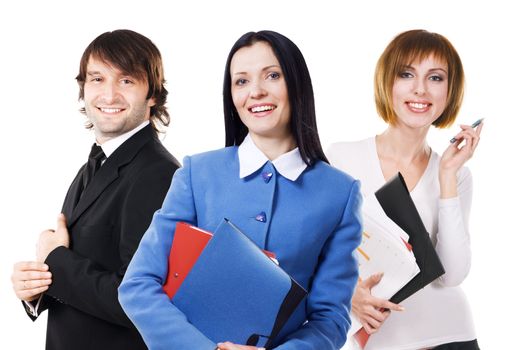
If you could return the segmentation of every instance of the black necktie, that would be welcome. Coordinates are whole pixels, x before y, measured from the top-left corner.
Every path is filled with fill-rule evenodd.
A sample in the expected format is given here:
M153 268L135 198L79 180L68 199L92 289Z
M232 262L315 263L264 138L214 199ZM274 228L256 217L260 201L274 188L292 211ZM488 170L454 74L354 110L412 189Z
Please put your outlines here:
M91 149L88 160L87 165L84 171L83 178L83 189L85 189L90 182L94 176L96 171L100 168L102 161L106 158L102 148L94 143Z

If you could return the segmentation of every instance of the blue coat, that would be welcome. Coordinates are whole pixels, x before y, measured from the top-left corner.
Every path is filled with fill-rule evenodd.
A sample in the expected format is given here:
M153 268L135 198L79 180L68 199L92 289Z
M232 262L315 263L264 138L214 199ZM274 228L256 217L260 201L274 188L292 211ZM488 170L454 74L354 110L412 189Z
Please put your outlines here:
M184 314L174 306L162 289L167 273L169 253L177 220L187 222L212 232L225 216L239 227L260 247L275 253L282 268L310 292L300 305L278 336L276 349L312 349L325 350L342 348L351 323L349 317L350 300L358 277L357 263L352 253L361 241L361 226L360 209L361 199L359 182L321 161L306 169L294 182L279 174L271 162L267 162L257 171L243 179L239 177L238 147L230 147L185 158L183 167L176 172L161 209L157 211L130 264L119 290L119 300L125 311L136 326L150 349L214 349L216 345L188 322ZM261 175L265 170L274 174L270 181L265 182ZM259 213L265 213L266 221L260 220Z

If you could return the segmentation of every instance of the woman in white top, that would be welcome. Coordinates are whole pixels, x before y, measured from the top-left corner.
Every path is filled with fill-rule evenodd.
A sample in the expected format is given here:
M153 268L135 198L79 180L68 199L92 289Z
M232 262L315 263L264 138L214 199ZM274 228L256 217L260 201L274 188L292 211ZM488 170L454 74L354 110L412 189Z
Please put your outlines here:
M429 147L426 137L431 125L441 128L451 126L459 111L463 96L464 74L460 58L450 42L443 36L422 30L412 30L400 34L388 45L378 61L375 74L375 97L378 113L389 125L382 134L357 142L338 143L331 146L327 155L332 164L361 180L363 196L370 196L388 180L400 171L446 271L444 275L398 305L372 296L371 288L379 282L382 275L378 274L359 282L352 300L352 312L371 335L365 349L478 349L471 313L466 297L459 286L468 274L471 257L468 227L472 190L471 172L463 165L472 157L478 143L482 125L475 129L463 124L454 142L440 156ZM382 307L388 311L379 311Z

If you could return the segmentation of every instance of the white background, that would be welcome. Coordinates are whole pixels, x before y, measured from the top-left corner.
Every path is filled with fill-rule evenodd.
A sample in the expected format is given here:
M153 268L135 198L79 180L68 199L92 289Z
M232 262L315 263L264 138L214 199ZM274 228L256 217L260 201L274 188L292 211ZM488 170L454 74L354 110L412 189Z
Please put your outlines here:
M385 128L376 115L373 100L373 72L376 61L387 43L398 33L409 29L422 28L441 33L450 39L461 55L467 76L465 103L456 122L470 123L480 117L486 118L480 146L469 165L474 175L475 189L471 220L473 259L472 271L463 285L473 309L479 339L483 349L513 349L517 343L516 317L520 315L519 292L515 287L520 275L521 230L519 226L521 193L515 167L520 161L519 131L521 91L522 29L519 10L510 2L499 0L493 2L435 1L270 1L193 1L185 3L170 1L78 1L60 2L35 0L0 6L0 88L1 132L0 209L1 237L0 251L1 349L44 349L46 314L32 324L11 289L10 276L13 262L33 258L35 241L40 230L53 227L67 189L78 169L86 160L94 136L83 128L84 118L78 111L76 76L81 55L86 46L101 32L122 28L133 29L151 38L163 53L172 122L163 143L180 161L184 155L221 147L224 143L221 90L226 56L234 41L247 31L269 29L278 31L292 39L301 49L308 63L314 85L319 129L324 148L334 141L360 139L380 132ZM456 125L447 131L432 130L429 137L431 146L440 153L458 129Z

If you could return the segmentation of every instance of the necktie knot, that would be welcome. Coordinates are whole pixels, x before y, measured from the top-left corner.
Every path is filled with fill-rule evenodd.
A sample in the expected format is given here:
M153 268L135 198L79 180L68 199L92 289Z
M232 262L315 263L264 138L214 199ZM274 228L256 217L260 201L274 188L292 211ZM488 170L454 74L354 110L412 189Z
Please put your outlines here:
M88 160L87 165L84 172L83 181L83 188L85 189L92 180L96 172L100 167L103 160L106 158L102 148L94 143L91 149Z
M101 147L95 143L94 143L92 147L89 155L89 159L93 159L97 161L102 160L105 158L105 155Z

